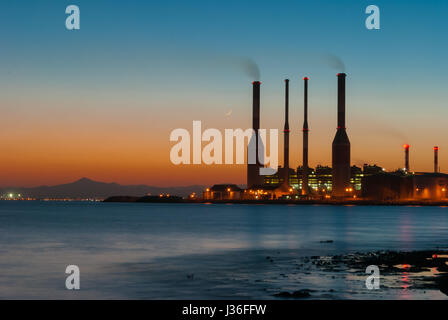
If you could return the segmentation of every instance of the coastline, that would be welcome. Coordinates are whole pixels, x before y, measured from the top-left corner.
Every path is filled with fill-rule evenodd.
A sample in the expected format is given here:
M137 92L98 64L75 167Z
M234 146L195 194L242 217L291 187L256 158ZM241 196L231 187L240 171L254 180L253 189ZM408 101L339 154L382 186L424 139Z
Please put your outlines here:
M438 201L406 200L398 200L384 201L361 199L355 199L339 200L329 199L321 200L317 199L309 200L214 200L192 199L186 199L178 197L153 197L147 196L143 197L123 196L113 196L105 199L103 202L139 203L166 203L199 204L249 204L253 205L260 204L291 205L319 205L342 206L352 205L361 206L429 206L448 207L448 201Z

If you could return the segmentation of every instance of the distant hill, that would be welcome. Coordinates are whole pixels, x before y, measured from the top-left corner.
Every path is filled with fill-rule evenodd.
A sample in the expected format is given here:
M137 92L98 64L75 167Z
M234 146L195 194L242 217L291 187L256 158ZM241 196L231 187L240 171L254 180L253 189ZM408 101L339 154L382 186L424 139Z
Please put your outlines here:
M163 193L168 193L172 195L183 196L187 196L194 192L200 195L205 188L204 186L196 185L181 187L161 187L142 185L122 185L115 183L107 183L95 181L87 178L83 178L71 183L52 186L42 186L30 188L19 187L3 188L0 189L1 194L15 193L16 194L20 193L23 197L44 198L104 198L112 196L136 196L140 197L147 194L156 195Z

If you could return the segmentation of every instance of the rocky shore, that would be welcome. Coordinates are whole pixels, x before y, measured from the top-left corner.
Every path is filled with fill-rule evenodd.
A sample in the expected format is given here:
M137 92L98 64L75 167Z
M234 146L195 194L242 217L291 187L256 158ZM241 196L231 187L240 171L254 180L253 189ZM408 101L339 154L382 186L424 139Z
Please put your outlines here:
M448 251L442 250L432 250L430 251L396 252L397 251L380 251L365 253L361 253L357 252L343 255L325 256L317 256L305 257L297 261L296 268L298 272L306 274L315 273L330 275L334 279L339 275L343 278L359 281L363 281L370 274L366 274L366 267L372 265L378 266L380 273L380 290L392 290L405 291L409 290L418 291L423 295L430 290L438 290L448 297ZM317 298L322 298L322 292L308 288L301 288L294 291L283 291L273 294L274 297L290 299ZM327 292L332 293L336 291L330 288ZM270 256L265 259L272 259Z

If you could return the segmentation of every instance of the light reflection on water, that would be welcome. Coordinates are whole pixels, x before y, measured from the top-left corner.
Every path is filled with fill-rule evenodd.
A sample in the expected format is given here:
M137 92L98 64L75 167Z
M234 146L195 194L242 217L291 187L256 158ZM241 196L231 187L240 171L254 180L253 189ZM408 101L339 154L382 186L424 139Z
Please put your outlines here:
M219 205L143 204L32 202L0 202L0 298L181 298L189 298L189 291L179 290L175 280L166 276L196 270L209 275L210 279L195 280L195 289L202 293L201 298L219 298L215 291L208 290L212 283L218 287L225 287L226 297L233 297L233 293L238 292L245 297L270 297L270 292L263 294L256 290L266 290L266 286L245 283L266 278L273 272L272 267L260 268L261 263L268 254L284 255L285 273L291 266L291 259L304 255L321 255L385 249L396 250L421 250L448 246L448 209L439 207L345 206ZM75 294L64 290L65 267L70 264L80 265L82 277L82 290ZM303 282L313 286L342 288L350 286L344 280L311 276L296 275ZM165 291L147 289L155 284L160 285L161 279L172 280L172 287L165 285ZM241 269L252 275L238 282L231 280L232 276L241 276ZM270 279L277 283L291 284L291 279ZM355 294L348 292L338 297L353 298ZM242 260L253 268L242 267ZM334 243L320 243L331 239Z

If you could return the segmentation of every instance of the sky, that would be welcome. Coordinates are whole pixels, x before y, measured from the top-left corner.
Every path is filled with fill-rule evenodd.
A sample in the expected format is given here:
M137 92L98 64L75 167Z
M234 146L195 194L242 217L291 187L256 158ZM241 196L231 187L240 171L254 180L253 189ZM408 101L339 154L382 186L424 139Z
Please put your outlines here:
M224 183L245 184L246 171L243 165L173 165L170 161L170 132L178 127L192 131L192 120L201 120L203 128L250 128L251 122L252 76L245 70L243 62L251 59L259 66L261 82L261 127L283 129L284 79L290 79L291 167L301 164L303 105L303 76L309 76L310 165L331 165L331 145L336 129L337 73L345 70L333 63L336 58L342 60L347 74L347 130L351 143L351 163L360 166L365 163L376 164L391 170L404 166L403 143L411 144L411 171L429 171L433 169L432 146L440 146L439 159L442 172L448 171L447 83L448 65L446 58L448 43L445 30L448 1L332 1L194 0L143 1L57 0L24 1L2 0L0 4L0 151L0 186L34 186L67 183L85 176L98 181L165 186ZM65 8L72 4L80 6L81 30L68 31L65 27ZM366 7L372 3L380 8L380 30L369 30L365 28ZM283 139L280 135L279 146L281 151Z

